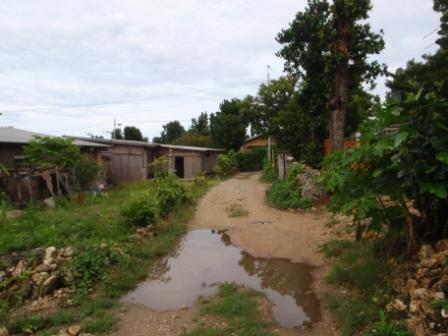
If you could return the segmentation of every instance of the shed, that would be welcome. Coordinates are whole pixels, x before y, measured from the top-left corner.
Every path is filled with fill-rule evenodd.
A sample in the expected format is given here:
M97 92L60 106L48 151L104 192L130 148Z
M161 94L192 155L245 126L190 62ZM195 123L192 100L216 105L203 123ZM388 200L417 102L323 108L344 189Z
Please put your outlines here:
M21 162L26 159L23 152L23 147L28 144L37 137L49 137L49 135L28 131L11 127L0 127L0 163L8 169L9 175L0 174L1 179L0 183L7 192L11 200L20 204L29 200L46 198L53 195L53 192L59 188L59 181L57 181L60 177L54 169L40 169L34 168L22 169ZM86 141L75 140L73 143L81 148L83 153L97 159L101 158L101 152L108 146ZM53 187L54 183L58 187Z
M241 153L242 152L247 151L252 149L268 147L269 143L269 138L262 135L258 135L248 139L240 148ZM271 145L275 145L275 140L271 140Z
M179 177L188 179L193 178L202 173L209 173L213 172L219 154L224 152L224 150L211 148L188 146L161 144L153 144L157 146L155 150L156 156L157 158L163 156L170 158L172 167L176 172Z
M106 163L108 171L112 184L118 184L124 182L143 180L147 179L149 175L148 165L155 160L155 149L158 145L142 141L137 141L113 139L105 139L95 138L93 139L81 137L70 137L82 141L89 141L109 146L108 147L107 152L103 153L103 157Z

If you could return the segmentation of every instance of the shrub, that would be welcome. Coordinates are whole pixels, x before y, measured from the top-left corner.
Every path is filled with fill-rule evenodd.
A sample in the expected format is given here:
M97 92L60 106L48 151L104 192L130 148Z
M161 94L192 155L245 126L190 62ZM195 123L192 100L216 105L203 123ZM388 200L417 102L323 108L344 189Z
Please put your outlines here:
M231 150L226 154L220 154L218 157L214 172L220 177L228 177L238 172L238 161L237 154L235 151Z
M154 192L148 191L139 194L128 201L124 205L121 210L121 214L124 218L126 223L132 226L147 226L152 224L156 224L159 217L159 208L158 201L156 200Z
M83 191L88 190L92 187L92 183L99 177L103 171L102 165L94 159L87 157L83 156L80 160L76 162L73 168L73 174L72 179L75 190L79 191Z
M238 152L237 154L238 166L239 170L244 172L251 171L257 171L262 170L264 161L267 155L267 148L257 148L249 150L243 152Z
M304 209L312 207L314 202L310 198L301 198L299 191L295 182L286 179L284 180L279 180L274 182L270 188L267 193L267 197L268 203L272 206L276 208L282 209L297 208L302 208Z
M269 162L266 157L263 164L263 169L261 179L264 182L273 182L278 178L274 161Z

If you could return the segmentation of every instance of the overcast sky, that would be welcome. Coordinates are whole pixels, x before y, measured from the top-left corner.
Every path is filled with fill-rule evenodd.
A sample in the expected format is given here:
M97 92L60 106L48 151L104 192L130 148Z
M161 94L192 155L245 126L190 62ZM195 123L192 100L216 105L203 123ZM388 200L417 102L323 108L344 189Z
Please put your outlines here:
M85 135L89 133L106 136L113 126L114 117L124 125L136 125L150 138L159 134L162 126L167 121L180 120L186 128L190 120L202 111L215 112L223 99L255 94L260 83L266 80L267 64L271 65L273 78L282 76L283 62L274 55L280 48L274 37L282 28L286 28L297 12L305 7L306 0L80 0L73 1L54 0L1 0L0 5L0 110L0 126L10 126L50 134ZM392 70L405 65L408 60L435 51L434 41L437 35L432 33L439 23L438 15L432 11L432 0L373 0L374 7L370 21L375 30L383 29L387 48L379 58ZM379 84L377 92L384 93L384 84Z

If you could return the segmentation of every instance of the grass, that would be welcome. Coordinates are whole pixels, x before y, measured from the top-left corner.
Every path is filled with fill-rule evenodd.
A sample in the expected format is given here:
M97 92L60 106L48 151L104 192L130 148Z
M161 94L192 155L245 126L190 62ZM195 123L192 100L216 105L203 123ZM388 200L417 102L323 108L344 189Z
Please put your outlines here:
M202 326L184 335L186 336L210 336L233 335L258 336L271 336L275 335L271 330L272 325L268 322L263 320L259 312L257 299L260 295L252 290L241 288L234 284L226 283L220 286L218 295L216 299L203 301L203 306L201 310L201 314L211 316L217 318L222 319L226 322L219 325L223 327L210 327Z
M233 218L242 217L248 217L249 215L249 211L242 206L241 204L234 203L225 209L229 217Z
M210 180L205 183L190 182L190 202L177 208L157 225L158 230L155 238L138 240L132 239L134 228L126 225L119 214L121 205L135 194L147 189L151 185L149 181L124 185L103 196L89 197L83 205L72 202L60 202L55 209L45 209L36 204L25 210L24 215L17 222L9 221L1 223L0 254L15 251L26 250L40 246L54 246L58 247L73 246L76 252L82 251L83 258L78 259L75 252L74 266L94 265L94 268L86 271L94 276L88 280L95 284L95 298L90 298L86 291L81 291L75 298L76 305L68 309L63 309L47 315L38 315L30 317L10 314L18 307L9 307L0 302L0 324L4 323L13 334L24 334L31 331L42 336L54 334L64 326L75 323L81 323L83 332L94 333L105 333L113 330L115 323L111 310L116 306L118 298L128 291L136 287L147 275L155 258L165 255L170 251L173 245L187 230L186 224L193 216L196 203L214 182ZM101 244L106 244L112 250L121 251L114 254L113 263L105 263L97 248Z
M362 334L384 336L404 336L409 334L404 331L399 323L389 322L383 314L383 310L388 300L388 296L391 291L387 279L391 271L387 263L385 254L380 242L364 241L357 242L344 240L333 240L321 246L321 252L335 261L325 280L336 287L332 294L328 295L326 300L329 309L340 328L341 336L349 336Z

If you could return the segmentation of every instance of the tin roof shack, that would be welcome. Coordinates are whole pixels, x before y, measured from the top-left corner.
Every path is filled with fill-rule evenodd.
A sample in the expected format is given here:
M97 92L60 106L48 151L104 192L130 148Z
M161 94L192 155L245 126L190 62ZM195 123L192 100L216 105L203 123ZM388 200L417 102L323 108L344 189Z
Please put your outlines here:
M155 158L155 149L158 145L140 141L105 139L94 139L79 137L70 137L78 140L94 142L108 146L107 152L103 153L103 158L106 163L107 170L112 184L116 185L124 182L144 180L149 177L149 164L153 162Z
M268 147L269 143L269 142L268 138L261 135L259 135L248 139L240 148L241 153L242 152L247 151L252 149ZM272 139L271 141L271 145L274 146L276 141Z
M181 178L191 179L202 173L212 173L216 164L218 155L224 152L224 150L219 149L198 147L173 145L159 144L153 144L157 145L156 152L156 158L163 156L168 157L171 161L171 167L175 170L177 175Z
M37 137L43 137L48 135L32 132L11 127L0 127L0 163L8 170L9 174L0 173L0 190L5 190L11 200L18 205L34 200L43 199L54 195L56 191L61 191L59 182L64 185L64 181L58 181L56 169L41 169L30 167L24 167L23 163L26 158L23 153L23 147L28 144ZM73 143L81 148L81 152L93 158L97 159L101 159L101 153L107 146L89 142L76 140Z

